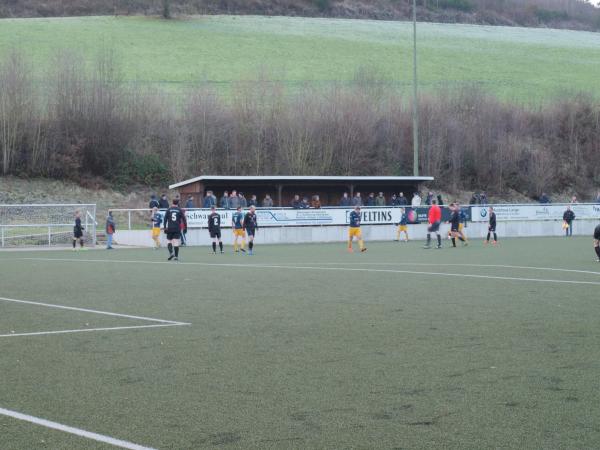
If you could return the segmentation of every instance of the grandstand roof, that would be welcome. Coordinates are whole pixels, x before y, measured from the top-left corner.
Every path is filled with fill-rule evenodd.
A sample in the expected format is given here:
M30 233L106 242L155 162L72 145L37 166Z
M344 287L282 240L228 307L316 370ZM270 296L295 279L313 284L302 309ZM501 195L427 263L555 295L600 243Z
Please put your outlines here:
M174 189L193 183L207 181L235 181L258 182L338 182L351 182L355 183L366 182L418 182L433 181L434 177L427 176L336 176L200 176L170 185L169 188Z

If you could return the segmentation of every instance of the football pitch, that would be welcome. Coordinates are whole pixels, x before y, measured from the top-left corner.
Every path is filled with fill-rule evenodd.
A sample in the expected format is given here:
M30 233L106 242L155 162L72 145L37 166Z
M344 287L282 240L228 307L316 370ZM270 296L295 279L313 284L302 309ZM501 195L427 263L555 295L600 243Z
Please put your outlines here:
M0 252L0 376L0 448L5 449L55 449L340 448L472 448L597 448L600 444L600 327L600 265L595 260L590 238L506 239L497 247L484 247L480 239L463 248L421 249L422 243L368 243L368 252L349 254L343 244L261 246L259 234L254 256L231 253L215 255L207 248L183 248L180 263L166 262L167 250L63 251Z

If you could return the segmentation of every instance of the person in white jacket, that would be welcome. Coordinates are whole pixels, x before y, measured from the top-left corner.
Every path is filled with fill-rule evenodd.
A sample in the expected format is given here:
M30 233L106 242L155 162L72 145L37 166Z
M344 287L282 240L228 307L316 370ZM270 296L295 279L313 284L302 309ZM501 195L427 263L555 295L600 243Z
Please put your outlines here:
M420 197L418 192L415 192L412 199L411 204L412 207L419 207L421 204L421 197Z

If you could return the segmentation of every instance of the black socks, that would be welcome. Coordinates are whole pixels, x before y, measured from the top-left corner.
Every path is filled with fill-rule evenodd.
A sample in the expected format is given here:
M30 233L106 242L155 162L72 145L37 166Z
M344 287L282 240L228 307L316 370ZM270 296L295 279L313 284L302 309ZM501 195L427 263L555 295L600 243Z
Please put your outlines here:
M456 247L456 239L453 237L451 238L453 247Z
M175 257L178 257L179 252L179 248L177 245L175 248L174 246Z
M431 241L431 236L428 232L427 237L427 245L429 245Z
M220 240L219 245L219 246L221 253L223 250L223 244Z
M437 237L438 246L441 247L441 235L438 234Z
M216 252L216 242L213 242L212 245L213 252Z
M169 254L173 254L173 245L170 243L169 242L167 246L169 253Z
M253 241L250 241L248 245L249 249L252 250L253 248Z
M599 259L600 257L600 245L599 247L595 247L595 251L597 256L598 256Z

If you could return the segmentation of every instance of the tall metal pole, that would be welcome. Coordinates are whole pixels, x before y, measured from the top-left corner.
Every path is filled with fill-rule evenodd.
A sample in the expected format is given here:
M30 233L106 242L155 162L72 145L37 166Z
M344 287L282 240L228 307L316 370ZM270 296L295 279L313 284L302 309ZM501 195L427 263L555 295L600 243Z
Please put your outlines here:
M416 0L413 0L413 114L412 112L413 120L413 176L419 176L419 124L418 101L418 89L417 66L417 23L416 19L417 15Z

